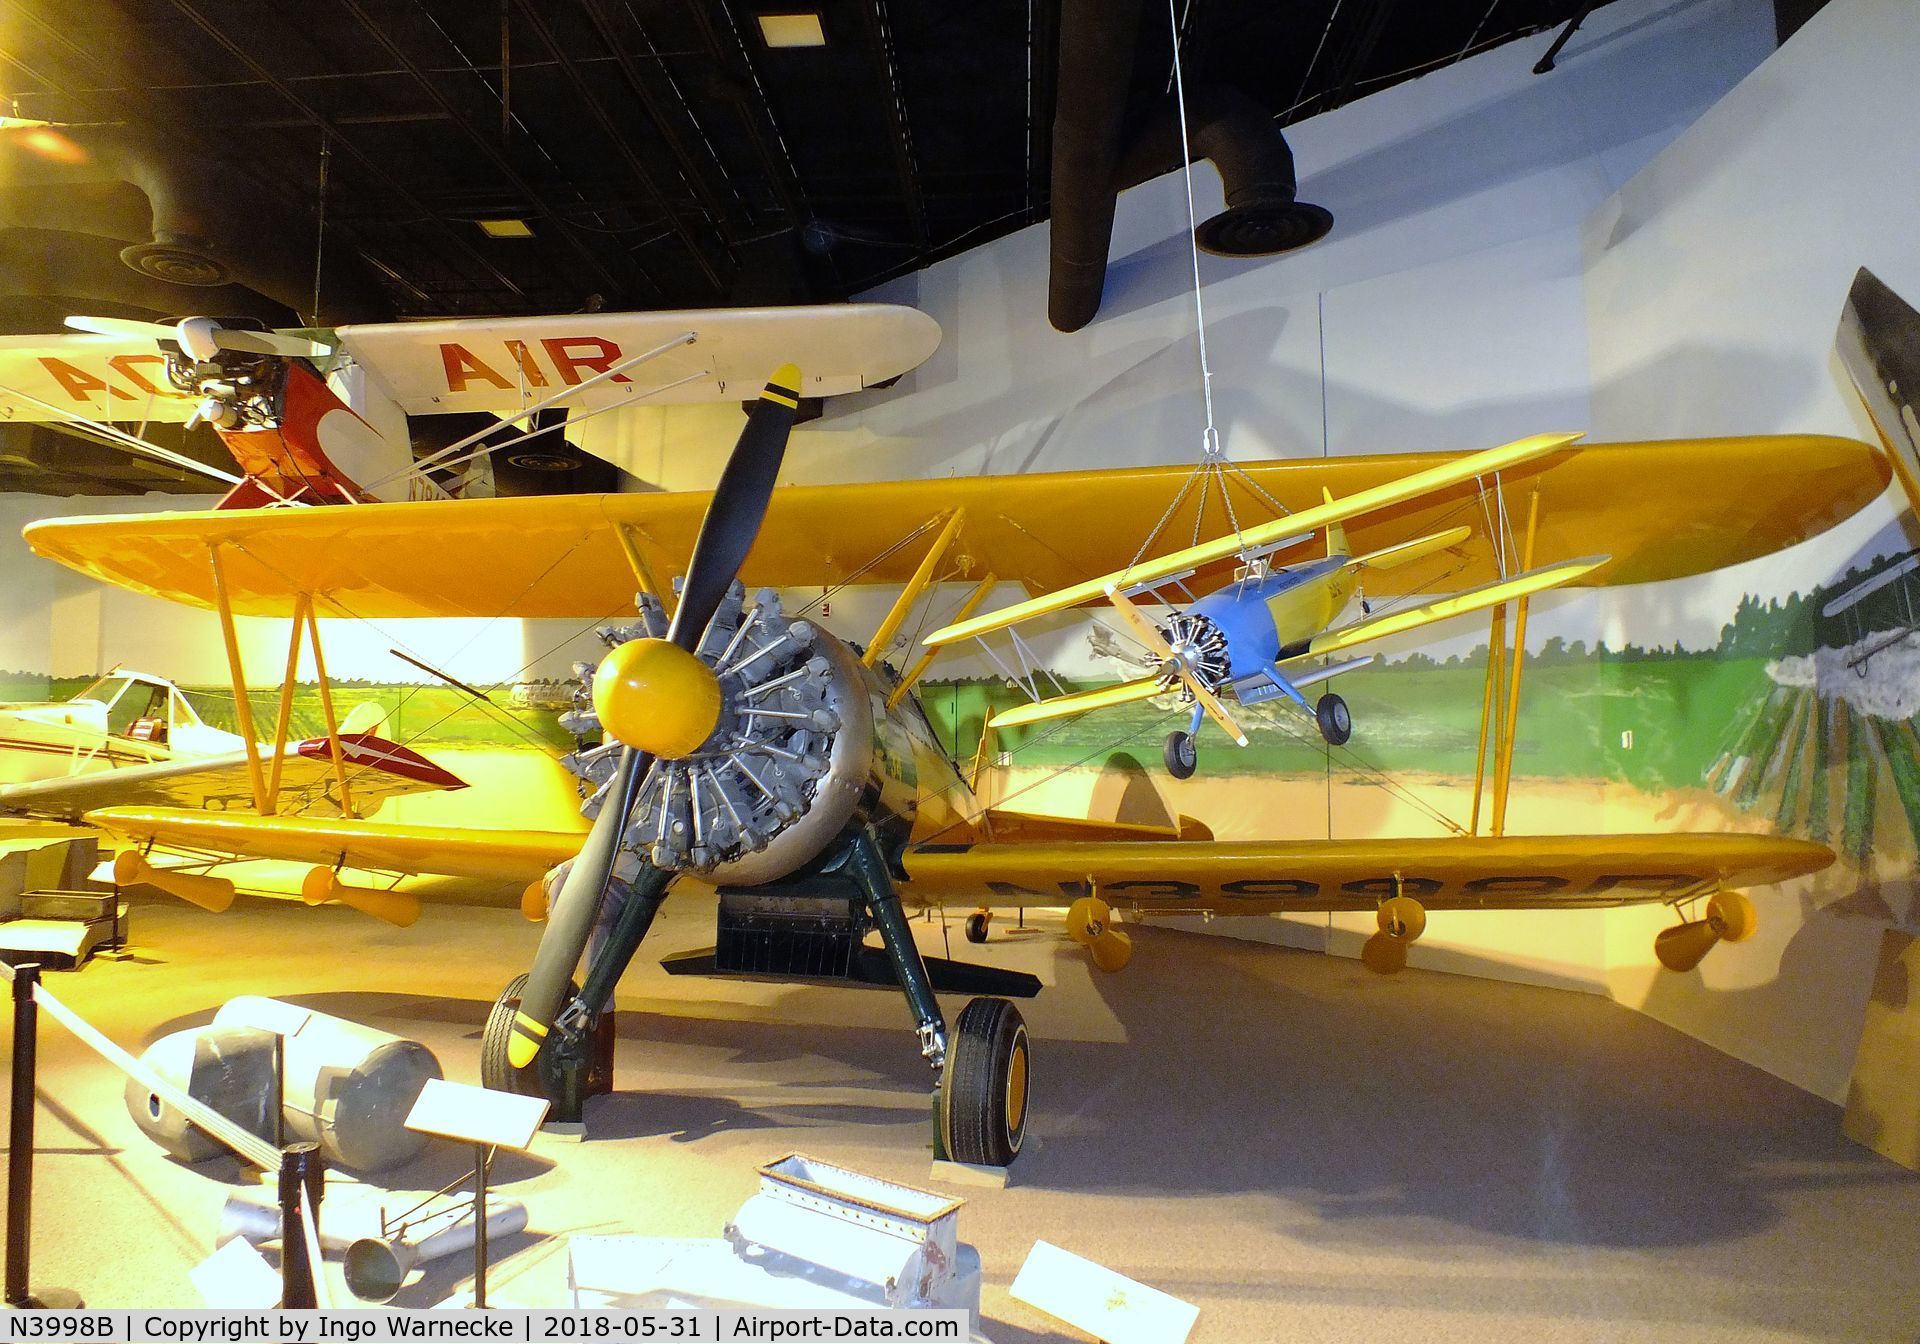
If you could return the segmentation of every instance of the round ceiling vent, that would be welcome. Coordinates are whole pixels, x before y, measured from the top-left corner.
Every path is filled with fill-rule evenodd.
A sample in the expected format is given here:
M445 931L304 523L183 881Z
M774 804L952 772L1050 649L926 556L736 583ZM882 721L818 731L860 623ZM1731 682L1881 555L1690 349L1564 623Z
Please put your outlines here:
M229 283L229 271L218 261L193 247L170 241L153 241L125 247L119 255L125 265L149 277L173 284L202 287L216 286Z
M1195 232L1200 249L1215 256L1244 257L1273 255L1303 247L1324 237L1331 229L1334 216L1321 206L1297 202L1246 205L1233 208L1202 223Z
M566 455L540 452L527 452L509 455L506 460L512 465L526 470L544 472L561 472L575 470L580 465L577 460Z

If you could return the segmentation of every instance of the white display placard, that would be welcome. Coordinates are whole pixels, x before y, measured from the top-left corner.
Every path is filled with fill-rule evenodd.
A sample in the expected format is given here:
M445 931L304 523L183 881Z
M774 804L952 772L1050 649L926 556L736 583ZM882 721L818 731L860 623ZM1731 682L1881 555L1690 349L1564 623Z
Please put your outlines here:
M1197 1318L1199 1308L1046 1242L1037 1241L1010 1289L1012 1296L1110 1344L1184 1344Z
M550 1104L546 1098L519 1095L433 1078L427 1082L404 1123L407 1129L465 1142L522 1150L529 1146L545 1118Z

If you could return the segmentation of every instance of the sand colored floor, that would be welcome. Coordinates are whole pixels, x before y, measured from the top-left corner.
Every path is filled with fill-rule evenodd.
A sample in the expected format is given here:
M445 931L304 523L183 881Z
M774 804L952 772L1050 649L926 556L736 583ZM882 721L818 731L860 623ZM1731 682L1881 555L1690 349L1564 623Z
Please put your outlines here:
M960 1230L984 1255L988 1335L1001 1343L1078 1337L1006 1295L1031 1242L1043 1237L1200 1305L1196 1344L1254 1340L1906 1340L1920 1332L1920 1179L1843 1140L1837 1109L1638 1015L1588 995L1414 971L1383 982L1350 961L1156 927L1141 929L1131 970L1101 978L1053 934L995 941L987 956L1042 975L1050 987L1025 1009L1037 1040L1034 1130L1043 1140L1008 1191L969 1191ZM754 1187L753 1166L796 1149L906 1182L926 1183L926 1076L897 994L671 979L649 962L629 972L620 1000L620 1094L594 1103L586 1143L542 1139L533 1155L497 1164L505 1194L527 1200L537 1232L503 1246L494 1293L532 1306L562 1301L567 1233L714 1234ZM479 1030L491 996L529 957L538 932L509 911L432 907L411 931L394 931L339 907L314 910L245 898L225 917L156 902L135 908L136 957L50 979L56 991L129 1048L207 1017L232 994L271 993L426 1041L456 1079L476 1081ZM51 1022L44 1027L34 1280L77 1288L96 1306L197 1305L186 1271L209 1252L218 1209L239 1173L225 1160L187 1169L164 1158L131 1125L112 1069ZM672 902L655 933L659 952L709 943L711 902L689 896ZM429 1189L459 1172L466 1155L449 1147L381 1180ZM400 1300L421 1306L464 1285L464 1263L443 1262ZM931 951L941 946L938 924L920 926Z

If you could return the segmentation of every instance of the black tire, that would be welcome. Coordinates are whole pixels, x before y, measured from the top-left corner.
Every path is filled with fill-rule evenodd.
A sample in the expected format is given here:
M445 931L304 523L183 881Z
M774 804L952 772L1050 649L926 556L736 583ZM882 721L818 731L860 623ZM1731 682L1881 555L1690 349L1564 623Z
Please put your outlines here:
M965 923L965 937L970 943L983 944L987 942L989 935L990 917L987 912L976 912L968 917Z
M1024 1142L1028 1114L1030 1055L1028 1033L1018 1009L1009 1000L979 997L968 1002L959 1017L942 1081L942 1136L949 1159L976 1165L1007 1167L1018 1155Z
M1352 721L1350 712L1344 699L1337 694L1330 692L1318 699L1315 711L1315 717L1322 737L1329 744L1335 746L1344 745L1352 736Z
M1174 731L1166 737L1163 750L1163 759L1170 774L1177 779L1187 779L1193 775L1197 767L1197 750L1192 734L1182 731Z
M481 1042L481 1085L489 1089L529 1096L547 1096L541 1081L543 1063L549 1047L544 1044L532 1063L522 1069L515 1069L510 1063L509 1046L513 1025L528 976L522 973L511 981L496 999L487 1017ZM577 986L570 982L564 1006L578 996Z

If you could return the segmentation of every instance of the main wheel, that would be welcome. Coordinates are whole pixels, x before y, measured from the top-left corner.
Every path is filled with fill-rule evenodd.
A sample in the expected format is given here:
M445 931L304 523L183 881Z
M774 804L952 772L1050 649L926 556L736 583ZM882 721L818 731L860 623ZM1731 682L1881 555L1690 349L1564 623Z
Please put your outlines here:
M1178 779L1190 779L1197 767L1197 749L1192 735L1184 731L1174 731L1166 737L1163 750L1163 759L1171 775Z
M969 916L965 923L965 936L968 941L975 944L983 944L988 941L990 922L990 914L986 911L979 911Z
M488 1089L530 1096L547 1096L542 1083L542 1067L551 1047L551 1038L543 1045L533 1061L524 1068L515 1069L510 1062L509 1047L514 1024L528 976L524 973L514 978L496 999L487 1017L481 1042L481 1083ZM563 1009L578 996L578 988L570 981Z
M1017 1157L1023 1144L1027 1120L1030 1058L1028 1032L1015 1004L1000 998L975 998L961 1010L942 1080L941 1117L944 1145L949 1159L970 1164L1006 1167Z
M1351 738L1352 722L1350 711L1344 699L1336 693L1329 692L1321 697L1316 704L1315 717L1321 734L1327 743L1334 746L1344 745Z

